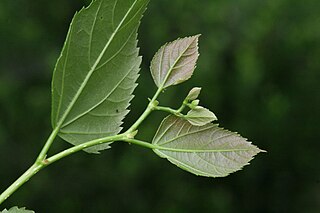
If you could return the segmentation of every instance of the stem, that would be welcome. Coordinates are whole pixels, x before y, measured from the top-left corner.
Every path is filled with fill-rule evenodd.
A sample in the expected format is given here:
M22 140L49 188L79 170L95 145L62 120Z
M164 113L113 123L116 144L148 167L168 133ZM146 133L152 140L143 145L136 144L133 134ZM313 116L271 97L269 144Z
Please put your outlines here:
M119 141L127 139L127 138L126 134L118 134L120 135L111 136L99 139L94 140L78 145L65 150L46 159L45 162L46 165L49 165L59 160L72 154L80 151L87 148L97 145L110 142Z
M185 101L184 101L180 108L176 110L179 114L180 113L184 110L186 106Z
M9 187L0 195L0 204L3 202L20 187L25 183L40 170L46 166L46 165L38 163L35 163Z
M57 126L52 132L46 142L36 160L34 164L23 174L12 184L0 195L0 204L3 202L20 187L39 171L47 165L43 163L46 157L47 153L53 142L59 131L59 129Z
M180 108L177 110L175 110L169 107L156 106L155 108L154 106L154 110L163 111L174 115L178 117L182 117L185 115L181 114L180 110L179 112Z
M46 157L47 153L53 142L59 131L59 129L57 126L52 132L45 144L40 153L38 157L36 162L40 162L44 160Z
M55 162L74 153L93 146L114 141L125 140L128 136L124 134L118 134L120 135L106 137L104 138L94 140L75 146L61 152L47 159L45 159L45 153L44 155L40 155L35 163L22 175L12 184L0 195L0 204L3 202L20 187L25 183L38 172L42 169ZM49 145L52 144L54 132L49 138L43 150L42 151L51 146ZM40 159L44 159L40 161L39 162Z
M151 149L155 149L159 147L151 143L135 139L126 139L124 140L122 141L124 142L128 142L126 143L132 144L139 145L139 146Z
M131 133L135 131L140 125L148 116L154 109L155 108L155 104L156 100L162 91L163 89L163 87L159 87L155 94L149 103L147 107L143 113L139 118L126 132L127 133Z

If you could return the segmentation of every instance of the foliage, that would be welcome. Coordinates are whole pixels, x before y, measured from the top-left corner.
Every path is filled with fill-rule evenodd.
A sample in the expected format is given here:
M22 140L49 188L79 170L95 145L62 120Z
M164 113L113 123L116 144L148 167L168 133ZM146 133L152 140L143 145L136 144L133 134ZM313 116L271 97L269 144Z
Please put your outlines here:
M189 212L193 211L212 212L260 212L263 205L265 212L313 212L319 209L318 195L319 191L318 177L317 156L319 132L318 118L319 98L319 27L319 1L309 0L305 1L289 0L257 2L249 1L201 1L187 0L183 2L163 0L151 3L143 21L139 37L143 59L141 75L138 81L141 85L135 91L136 96L130 108L132 112L123 125L125 130L133 123L145 106L146 99L154 88L146 71L153 54L163 41L171 40L179 36L201 33L201 56L193 80L166 91L160 102L174 106L179 104L182 93L198 82L204 89L200 96L202 105L215 111L222 125L238 131L268 150L268 155L264 155L254 161L251 168L223 179L216 179L213 184L211 179L194 177L167 164L145 150L114 143L112 151L104 152L97 158L80 153L43 172L5 203L8 207L17 204L37 207L38 212L72 212L89 211L104 212L105 205L112 211L145 212L152 210L156 212ZM45 4L21 0L14 1L2 0L0 4L0 36L2 40L0 52L0 141L1 159L0 166L5 172L1 174L0 188L4 189L30 164L39 143L49 134L49 82L54 63L58 55L74 10L81 7L86 1L49 1ZM156 113L141 126L140 134L150 139L164 113ZM56 142L51 153L68 148L68 144ZM47 209L47 202L52 203L52 208ZM86 171L79 174L79 167ZM88 206L87 202L98 204ZM176 11L185 11L178 15Z
M123 141L153 149L157 154L184 169L197 175L212 177L223 177L240 169L250 161L260 150L236 134L224 130L215 125L209 123L216 119L215 115L205 108L197 106L200 101L195 101L201 91L198 87L191 90L180 108L176 110L166 107L160 107L157 98L163 90L170 86L182 83L190 78L193 73L199 55L198 50L198 36L183 38L164 45L156 54L151 63L151 72L158 89L144 112L128 130L120 134L121 128L121 121L128 112L127 108L133 97L132 93L136 85L141 59L138 55L137 40L137 31L142 15L148 3L148 0L119 1L115 0L95 0L87 7L76 13L70 25L69 31L61 54L55 67L52 83L52 122L53 130L34 164L18 179L0 195L0 204L39 171L49 165L75 152L82 150L91 153L97 153L102 150L109 148L111 143L117 141ZM134 139L140 125L149 115L153 110L162 110L173 114L162 122L152 144ZM47 154L57 135L75 146L50 157ZM8 212L26 212L22 209L13 208ZM185 107L189 107L191 111L186 115L182 114Z

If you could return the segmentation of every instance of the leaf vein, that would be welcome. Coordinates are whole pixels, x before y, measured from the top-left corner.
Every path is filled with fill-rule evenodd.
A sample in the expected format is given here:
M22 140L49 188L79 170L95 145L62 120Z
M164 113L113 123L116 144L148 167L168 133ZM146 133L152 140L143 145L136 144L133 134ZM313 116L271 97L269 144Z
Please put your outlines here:
M189 135L198 133L209 130L210 129L214 127L212 126L210 126L199 130L197 130L193 132L189 132L185 134L180 135L176 137L164 142L165 143L158 144L162 146L172 142L181 138Z
M110 98L110 96L125 79L131 72L135 67L136 65L136 63L118 83L110 92L110 93L106 95L106 97L96 104L86 111L80 114L73 119L63 125L62 128L67 126L71 124L72 123L85 115L89 112L101 105L104 101L106 101L109 96ZM121 100L120 102L122 102Z
M102 1L100 1L100 3L97 9L97 11L94 18L93 24L91 28L89 39L88 55L88 62L90 66L92 66L91 61L91 50L92 46L93 32L96 26L96 22L98 14L100 11L102 3Z

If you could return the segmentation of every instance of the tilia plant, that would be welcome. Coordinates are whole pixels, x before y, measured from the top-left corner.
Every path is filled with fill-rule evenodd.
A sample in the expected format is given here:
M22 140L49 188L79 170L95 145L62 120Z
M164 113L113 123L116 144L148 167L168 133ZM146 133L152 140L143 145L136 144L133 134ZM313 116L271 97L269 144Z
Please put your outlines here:
M62 52L55 66L52 83L52 115L51 119L53 130L33 165L7 189L0 196L0 203L4 202L8 197L39 171L51 164L63 158L79 151L84 151L88 153L97 153L110 148L111 144L119 141L142 146L151 149L159 156L167 159L174 164L183 169L197 175L211 177L223 177L240 169L250 161L260 150L238 134L223 129L213 122L217 120L216 116L209 110L199 105L198 97L201 89L196 87L192 89L183 101L180 108L174 109L160 105L157 98L165 89L183 82L192 76L199 55L198 50L198 41L199 35L178 39L161 47L152 60L150 70L157 89L143 113L129 129L122 131L121 125L124 118L129 113L128 107L133 97L133 91L137 85L136 81L139 75L141 60L137 46L137 29L149 0L95 0L86 8L75 14L70 26ZM154 111L166 111L169 115L162 122L151 143L137 139L140 124ZM46 156L57 135L74 146L52 156ZM14 207L2 212L32 212Z

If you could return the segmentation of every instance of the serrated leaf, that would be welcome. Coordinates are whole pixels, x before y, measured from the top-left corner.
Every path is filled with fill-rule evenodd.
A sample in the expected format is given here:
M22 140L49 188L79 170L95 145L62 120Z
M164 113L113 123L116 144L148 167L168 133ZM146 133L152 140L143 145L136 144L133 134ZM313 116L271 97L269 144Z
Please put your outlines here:
M217 120L217 118L214 113L204 107L198 106L188 112L187 115L186 115L183 117L193 125L198 126L202 126L207 124L213 121Z
M122 121L124 117L128 112L127 108L130 102L133 97L132 93L136 86L141 59L138 55L137 40L137 31L142 15L145 10L149 0L94 0L88 8L83 8L80 12L76 13L72 21L61 55L58 60L54 72L52 86L52 124L54 128L60 129L59 136L71 144L77 145L87 141L118 134L121 130ZM109 148L108 144L104 144L86 149L85 151L95 153L104 149Z
M159 51L155 55L151 63L151 73L156 85L160 88L164 88L181 83L189 79L192 75L195 68L197 59L199 55L198 50L198 41L199 35L178 39L161 47Z
M26 210L25 207L21 208L15 207L10 208L9 210L5 209L0 213L35 213L35 212L30 210Z
M228 175L233 172L240 170L244 166L258 153L262 151L253 145L244 138L237 134L221 128L214 124L209 124L202 126L193 126L186 120L173 116L169 116L163 120L153 140L153 144L159 147L153 151L161 157L166 158L171 162L179 167L196 175L212 177L223 177Z
M191 89L186 98L188 101L192 101L198 98L199 94L200 96L201 88L199 87L195 87Z

